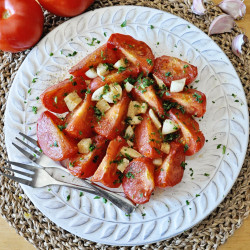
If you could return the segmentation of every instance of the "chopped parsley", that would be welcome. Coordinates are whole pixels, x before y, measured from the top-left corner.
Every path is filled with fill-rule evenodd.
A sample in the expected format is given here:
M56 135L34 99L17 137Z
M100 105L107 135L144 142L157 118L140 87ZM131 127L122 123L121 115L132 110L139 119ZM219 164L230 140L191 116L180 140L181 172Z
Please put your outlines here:
M52 56L55 54L51 52L49 55Z
M95 196L94 199L100 199L100 196Z
M57 126L59 129L61 131L66 128L67 124L63 125L57 125Z
M97 119L97 121L100 121L103 115L104 115L103 112L102 112L96 107L94 107L94 113Z
M150 25L150 29L154 29L154 26L152 25Z
M96 145L95 144L91 144L89 147L89 151L92 152L96 147Z
M67 201L71 200L70 199L70 195L67 196Z
M185 166L188 164L183 161L181 163L181 168L182 166L185 171Z
M189 147L186 143L184 146L184 151L185 153L188 149Z
M184 65L183 68L188 68L190 66L188 65Z
M32 81L32 83L36 83L36 80L39 78L33 78Z
M204 173L204 176L208 176L207 177L211 175L207 173Z
M122 27L126 27L127 23L126 19L120 26Z
M121 66L121 67L118 68L118 73L120 73L126 70L126 68Z
M166 72L165 75L167 77L171 76L171 72Z
M193 97L195 97L197 102L199 103L203 103L203 99L202 101L201 97L202 99L201 95L200 95L195 92L193 95Z
M221 153L225 154L226 152L226 147L227 146L223 145L223 152Z
M196 193L196 197L199 197L201 195L197 194Z
M191 203L187 200L186 199L186 204L189 205Z
M125 176L130 179L130 178L134 179L135 177L133 173L132 172L128 172L128 174L127 172Z
M96 163L98 161L99 157L97 154L95 157L94 155L93 162L94 163Z
M105 38L107 35L107 33L105 31L104 34Z
M80 192L79 196L81 196L79 197L83 196L83 192Z
M71 54L72 53L67 53L69 54L65 57L72 57L76 55L78 53L75 51Z
M98 38L92 38L91 43L86 43L90 46L95 46L95 40L97 44L98 44L101 42L96 39Z
M221 145L223 144L218 144L217 147L217 149L221 148Z
M153 65L153 63L152 59L146 59L146 60L149 65Z
M37 107L36 106L32 106L32 110L34 114L37 114Z

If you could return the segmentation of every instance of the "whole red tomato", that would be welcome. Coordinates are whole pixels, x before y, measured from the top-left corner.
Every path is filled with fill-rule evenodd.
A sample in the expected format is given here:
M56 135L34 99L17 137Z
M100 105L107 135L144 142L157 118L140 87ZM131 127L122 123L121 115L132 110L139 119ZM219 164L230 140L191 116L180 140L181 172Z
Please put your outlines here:
M66 17L70 17L75 16L80 14L85 10L92 4L94 0L39 0L39 2L45 9L54 14L60 16Z
M0 49L4 51L17 52L25 50L33 46L40 38L42 34L44 18L42 10L39 4L34 0L0 0Z

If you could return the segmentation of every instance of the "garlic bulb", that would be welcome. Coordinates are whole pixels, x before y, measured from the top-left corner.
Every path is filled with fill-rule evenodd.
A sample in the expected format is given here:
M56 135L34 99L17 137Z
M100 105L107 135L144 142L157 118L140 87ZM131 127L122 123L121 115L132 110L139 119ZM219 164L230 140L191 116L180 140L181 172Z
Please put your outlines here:
M193 12L194 13L198 15L205 15L205 12L206 10L203 4L203 0L193 0L193 4L192 4L191 8Z
M232 50L235 55L239 57L242 53L242 46L246 41L247 43L248 39L246 35L242 34L238 35L233 39L232 44Z
M235 19L239 19L243 17L246 13L246 5L240 0L223 0L223 1L218 4L218 5L223 11L231 16Z
M233 28L235 23L233 18L229 15L225 14L222 14L214 19L210 25L208 35L219 34L229 32L231 32L232 28Z

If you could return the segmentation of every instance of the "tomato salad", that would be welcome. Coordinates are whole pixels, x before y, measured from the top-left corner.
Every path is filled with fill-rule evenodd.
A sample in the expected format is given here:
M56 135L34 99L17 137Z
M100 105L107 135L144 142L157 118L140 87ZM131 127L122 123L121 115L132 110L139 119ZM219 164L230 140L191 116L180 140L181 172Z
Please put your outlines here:
M150 47L146 43L136 40L128 35L115 33L111 35L107 43L103 45L84 58L76 65L69 70L71 77L45 90L40 97L43 104L48 110L44 112L38 120L37 129L38 142L45 155L56 161L65 160L67 167L72 174L80 178L91 178L91 182L99 182L110 188L116 188L122 185L125 195L134 202L140 204L148 202L153 191L157 187L163 188L173 186L179 183L182 179L185 167L185 157L195 154L204 146L205 138L194 117L202 117L206 111L206 97L203 93L188 86L197 77L197 67L179 59L165 55L155 58ZM54 113L61 114L67 112L65 118L59 119Z

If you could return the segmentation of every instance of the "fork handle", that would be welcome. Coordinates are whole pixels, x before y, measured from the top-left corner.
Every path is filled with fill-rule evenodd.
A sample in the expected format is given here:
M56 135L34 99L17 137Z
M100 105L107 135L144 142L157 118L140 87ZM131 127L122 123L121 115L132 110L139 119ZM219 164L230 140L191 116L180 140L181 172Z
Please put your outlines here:
M79 186L75 184L72 184L60 181L56 181L55 185L61 185L72 188L82 191L87 192L98 195L108 200L118 207L127 214L128 214L132 213L135 209L136 207L134 203L126 198L121 196L117 194L101 188L85 181L84 181L86 184L87 185L93 189L93 192L91 189L91 191L83 187Z

